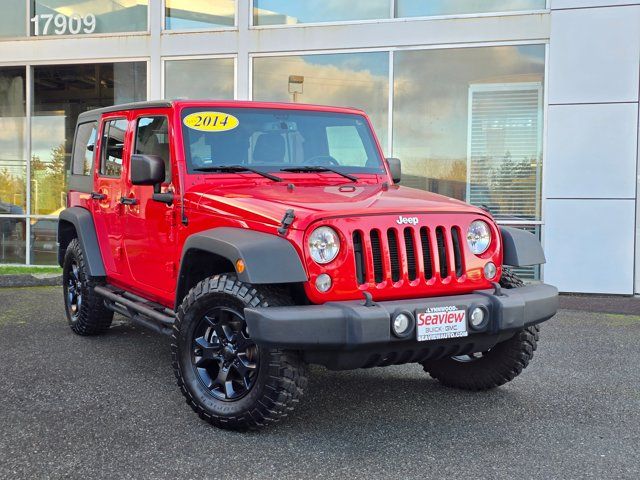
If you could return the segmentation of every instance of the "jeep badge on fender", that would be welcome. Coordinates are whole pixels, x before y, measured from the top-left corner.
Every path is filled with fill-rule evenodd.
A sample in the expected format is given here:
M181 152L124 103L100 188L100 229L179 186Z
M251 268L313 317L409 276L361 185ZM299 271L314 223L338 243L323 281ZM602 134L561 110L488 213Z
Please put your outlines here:
M498 225L486 210L428 192L400 186L401 168L399 159L384 158L366 113L351 108L231 101L184 101L141 102L83 112L78 119L72 155L66 208L60 215L58 260L63 269L64 305L69 326L77 335L98 335L109 329L115 312L137 324L170 337L173 369L181 391L196 414L217 427L236 430L259 429L288 415L307 389L307 365L316 364L337 370L416 362L444 385L470 390L492 389L514 379L529 364L539 338L539 324L554 316L558 307L557 289L544 283L525 285L510 268L546 262L538 239L525 231ZM348 149L335 135L350 139Z

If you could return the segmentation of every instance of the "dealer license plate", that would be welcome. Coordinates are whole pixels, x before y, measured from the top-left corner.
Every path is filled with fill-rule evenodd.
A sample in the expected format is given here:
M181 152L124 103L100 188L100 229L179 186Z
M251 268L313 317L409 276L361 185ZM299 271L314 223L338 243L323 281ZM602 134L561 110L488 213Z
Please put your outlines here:
M430 307L425 310L418 310L416 316L417 330L417 341L425 341L469 336L468 335L466 313L465 307L451 306L443 306L441 307Z

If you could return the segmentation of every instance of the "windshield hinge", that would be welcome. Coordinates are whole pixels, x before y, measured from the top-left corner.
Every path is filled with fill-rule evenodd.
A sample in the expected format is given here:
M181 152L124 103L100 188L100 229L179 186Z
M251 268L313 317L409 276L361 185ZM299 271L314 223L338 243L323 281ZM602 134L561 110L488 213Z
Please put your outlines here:
M278 229L278 233L281 235L285 235L288 229L293 222L295 218L294 210L292 209L288 209L285 213L280 226Z

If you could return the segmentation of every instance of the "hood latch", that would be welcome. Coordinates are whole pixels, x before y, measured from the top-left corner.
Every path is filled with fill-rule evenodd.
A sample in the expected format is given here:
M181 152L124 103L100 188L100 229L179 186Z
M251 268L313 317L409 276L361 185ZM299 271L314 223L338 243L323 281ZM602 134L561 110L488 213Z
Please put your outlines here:
M278 229L278 233L281 235L285 235L288 229L291 225L293 222L295 218L294 210L292 209L288 209L285 213L280 226Z

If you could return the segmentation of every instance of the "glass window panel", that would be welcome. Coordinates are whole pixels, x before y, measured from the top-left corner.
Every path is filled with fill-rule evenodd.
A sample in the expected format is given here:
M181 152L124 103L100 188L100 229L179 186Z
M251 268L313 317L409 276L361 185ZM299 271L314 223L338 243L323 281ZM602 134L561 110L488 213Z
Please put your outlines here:
M443 15L455 15L497 12L520 11L546 9L546 0L432 0L428 1L422 0L396 0L396 17L432 16Z
M0 217L0 264L24 264L26 261L26 244L25 240L26 232L26 219Z
M78 115L86 110L146 99L146 62L123 62L74 65L49 65L33 67L33 79L34 99L32 123L31 194L31 213L39 215L56 215L66 204L66 173L69 169L71 150Z
M169 143L168 122L167 117L161 116L147 117L139 118L137 122L135 149L135 154L154 155L159 156L163 160L165 167L165 183L171 183L171 168Z
M539 220L542 150L542 106L544 75L544 45L530 45L395 52L394 58L394 117L393 154L403 160L403 184L432 191L480 205L487 205L498 220Z
M57 230L58 220L55 218L43 218L33 219L30 220L31 226L30 240L31 255L30 260L32 264L41 265L53 265L57 264Z
M365 111L371 119L384 151L387 151L388 93L388 52L369 52L357 53L255 58L253 62L253 99L263 101L294 102L356 107Z
M147 10L148 0L32 0L31 15L31 35L37 36L56 35L74 35L147 31Z
M217 58L215 59L199 59L173 60L165 62L165 98L172 99L234 99L234 58Z
M347 4L343 1L335 0L301 0L297 1L283 0L254 0L253 19L255 25L268 25L325 22L348 21L390 18L391 0L356 0Z
M75 175L82 175L87 176L91 174L94 158L96 140L97 126L97 122L79 124L76 136L76 147L74 153L72 172Z
M126 131L128 124L127 119L118 119L107 122L104 127L103 138L101 145L101 163L100 174L111 177L121 177L123 155Z
M25 188L26 178L26 128L25 85L26 71L24 67L1 67L0 72L0 215L21 215L26 213L26 192Z
M236 9L235 0L166 0L165 5L165 29L170 30L203 29L227 28L235 26L235 11Z
M25 0L2 0L2 15L0 15L0 37L21 37L26 36L26 27L27 17Z

